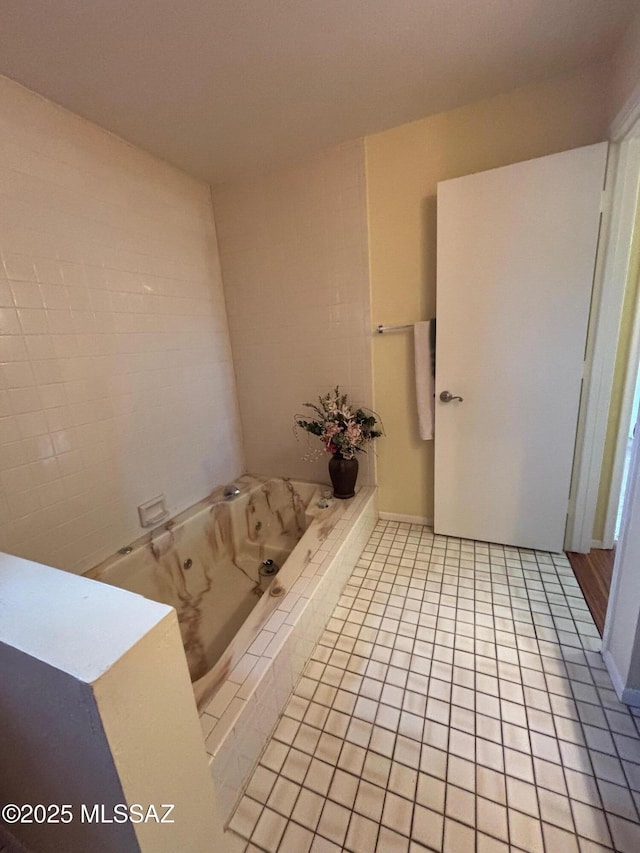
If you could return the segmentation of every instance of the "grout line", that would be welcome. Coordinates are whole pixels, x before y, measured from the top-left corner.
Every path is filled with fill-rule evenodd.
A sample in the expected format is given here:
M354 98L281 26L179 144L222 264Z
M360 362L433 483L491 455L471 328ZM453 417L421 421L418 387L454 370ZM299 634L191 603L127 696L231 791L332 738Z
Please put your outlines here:
M299 725L289 744L273 739L286 747L285 757L274 784L283 777L282 771L302 724L319 732L303 779L287 820L301 825L291 817L311 771L311 764L317 753L333 712L342 707L343 697L351 695L349 714L344 711L346 726L340 751L335 761L313 838L328 838L317 831L328 804L337 802L328 795L339 769L359 781L342 840L345 846L363 781L384 792L377 837L382 833L384 808L391 793L389 776L384 787L362 776L368 754L383 755L389 762L389 775L396 763L416 774L416 788L412 798L403 797L412 805L408 834L399 833L404 839L413 837L419 782L422 771L422 755L425 748L424 729L428 721L439 723L426 715L433 684L449 684L447 743L444 786L443 837L446 830L447 802L451 737L456 730L471 735L462 720L456 725L454 709L473 714L475 839L478 844L478 804L477 767L482 767L477 758L478 718L478 696L486 695L498 702L499 716L487 715L500 724L503 772L488 767L506 783L511 774L507 773L503 701L513 701L507 692L509 684L520 684L522 700L516 700L526 720L526 727L509 720L508 725L527 731L529 753L516 745L508 747L530 759L538 811L537 820L543 847L547 851L539 792L548 789L537 782L534 757L560 767L571 810L574 834L578 838L564 764L533 755L532 731L548 737L548 729L531 729L530 709L548 715L557 749L563 741L558 735L556 717L567 719L579 728L592 772L586 775L598 786L591 755L600 751L587 746L586 724L609 734L616 754L600 753L618 760L619 749L606 710L618 713L599 692L608 688L594 678L594 662L587 637L580 634L562 580L564 564L557 565L551 555L477 543L472 545L477 572L462 565L472 554L463 548L464 541L429 535L429 555L413 526L390 523L377 525L348 579L332 615L297 683L297 690L304 679L314 686L300 719L287 716L288 704L276 724L286 717ZM414 714L405 708L411 674L422 675L428 671L421 739L401 733L402 713ZM338 765L344 751L354 743L345 736L355 721L369 727L366 745L356 744L363 752L363 765L358 774ZM372 695L362 690L364 682L380 685L373 722L354 715L359 699ZM477 687L478 661L486 659L497 694L483 692ZM394 740L390 755L372 748L372 737L377 728L392 733ZM553 597L562 595L575 631L558 631L555 620L559 602ZM414 740L419 751L418 767L400 760L400 743ZM572 702L579 720L555 711L550 699L554 695ZM377 722L380 707L398 712L398 723L393 730ZM432 650L429 658L415 652L420 628L424 628ZM548 712L527 700L526 691L542 691L547 698ZM381 700L385 686L395 686L402 692L394 704ZM489 657L477 651L478 630L496 655ZM307 721L307 713L315 706L328 710L319 723ZM599 725L579 712L582 705L600 710ZM507 835L511 845L510 811L523 812L509 805L510 799L505 786ZM566 681L566 692L554 693L549 685L551 677ZM327 685L334 691L329 698L315 698L321 686ZM473 689L473 713L464 702L465 692L455 693ZM594 691L591 699L575 694L580 685ZM433 600L434 614L423 614L423 605ZM412 658L424 660L426 668L417 671ZM564 635L576 638L580 645L567 645ZM433 663L440 664L437 675L432 673ZM438 678L449 670L448 682ZM639 722L629 715L636 730ZM419 562L427 563L425 568L415 566ZM552 630L554 640L545 639ZM532 559L523 559L523 554L530 554ZM413 590L422 594L414 599ZM523 654L534 656L523 661ZM397 657L407 654L408 661ZM637 811L636 797L631 798Z

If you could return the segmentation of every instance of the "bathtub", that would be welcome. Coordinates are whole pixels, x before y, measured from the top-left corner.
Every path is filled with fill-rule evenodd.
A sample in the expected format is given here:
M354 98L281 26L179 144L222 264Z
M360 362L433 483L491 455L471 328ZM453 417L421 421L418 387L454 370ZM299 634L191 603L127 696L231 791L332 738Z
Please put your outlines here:
M335 500L323 509L317 506L323 498L322 488L315 484L275 478L268 479L244 475L236 481L241 493L233 499L224 499L221 488L202 501L162 525L87 572L87 576L172 606L176 609L196 700L200 709L210 699L276 606L275 597L269 594L271 588L283 590L283 579L290 583L295 580L288 571L270 578L261 577L259 571L264 560L271 560L281 568L315 519L317 528L328 530L341 507ZM308 548L317 539L312 532L306 541Z
M144 536L87 572L88 576L172 606L176 609L221 813L228 816L319 637L377 519L376 489L362 486L351 500L324 500L328 486L282 479L244 475L235 481L242 491L237 497L225 501L221 487L205 499ZM260 565L269 558L281 568L271 580L260 579Z

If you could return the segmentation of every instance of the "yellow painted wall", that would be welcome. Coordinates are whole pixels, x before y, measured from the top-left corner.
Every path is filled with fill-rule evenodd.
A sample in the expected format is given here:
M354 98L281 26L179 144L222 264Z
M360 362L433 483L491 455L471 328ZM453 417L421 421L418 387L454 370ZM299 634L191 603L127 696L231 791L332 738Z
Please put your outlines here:
M612 478L618 431L620 427L621 410L629 360L629 352L634 320L638 307L638 299L640 284L640 208L637 212L629 270L622 311L609 413L594 526L593 539L601 542L604 537L604 531Z
M372 315L373 325L410 323L433 316L435 306L436 264L436 184L440 181L600 141L606 137L607 113L607 70L597 67L372 135L365 139L368 203ZM418 439L411 331L378 336L373 339L374 405L384 421L387 437L377 443L380 510L432 519L433 515L433 443Z

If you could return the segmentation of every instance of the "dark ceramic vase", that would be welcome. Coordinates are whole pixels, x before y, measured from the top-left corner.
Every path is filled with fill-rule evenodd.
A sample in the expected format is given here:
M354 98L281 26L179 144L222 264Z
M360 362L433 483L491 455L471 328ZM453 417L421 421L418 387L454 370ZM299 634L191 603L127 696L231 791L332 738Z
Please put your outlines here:
M344 459L337 454L334 454L329 461L329 473L333 487L333 497L340 499L347 499L353 497L355 493L355 485L358 473L358 462L357 458L349 459Z

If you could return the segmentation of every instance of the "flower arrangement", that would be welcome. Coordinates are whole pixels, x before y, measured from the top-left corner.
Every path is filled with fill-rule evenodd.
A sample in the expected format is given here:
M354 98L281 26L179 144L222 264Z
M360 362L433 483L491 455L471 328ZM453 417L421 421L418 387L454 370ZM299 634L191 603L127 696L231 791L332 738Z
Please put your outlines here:
M365 452L365 445L384 434L381 429L377 429L376 417L370 410L361 408L355 410L347 403L347 394L340 394L339 385L334 390L319 398L319 405L305 402L304 406L312 410L315 414L313 418L308 420L299 415L295 416L296 427L320 438L327 452L345 460L354 459L357 452Z

